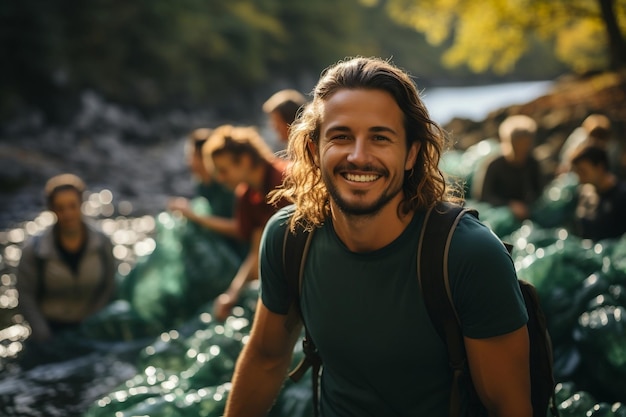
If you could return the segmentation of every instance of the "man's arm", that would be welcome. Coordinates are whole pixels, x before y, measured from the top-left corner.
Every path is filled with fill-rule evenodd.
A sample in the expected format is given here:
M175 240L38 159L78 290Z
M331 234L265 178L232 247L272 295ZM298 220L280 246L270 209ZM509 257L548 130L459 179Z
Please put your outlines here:
M246 258L240 266L228 289L215 300L214 305L214 314L216 318L221 321L225 320L230 313L232 308L237 301L241 292L247 283L258 278L258 272L259 250L261 236L263 231L261 228L257 228L252 233L249 252Z
M239 356L234 373L232 389L227 402L224 417L248 417L265 416L273 404L284 382L291 359L294 345L300 333L301 326L297 326L289 333L285 326L285 316L271 312L259 300L250 337Z
M237 239L242 239L238 229L236 220L232 218L226 218L214 216L200 216L192 212L186 214L186 217L191 221L222 235Z
M189 220L199 225L222 235L233 238L241 239L236 220L232 218L227 218L215 216L201 216L195 213L191 208L187 199L181 197L171 200L168 205L168 209L172 211L178 211Z
M470 371L474 385L483 405L487 408L490 417L532 417L532 411L530 384L529 341L526 325L508 334L490 338L480 339L465 338L465 344Z

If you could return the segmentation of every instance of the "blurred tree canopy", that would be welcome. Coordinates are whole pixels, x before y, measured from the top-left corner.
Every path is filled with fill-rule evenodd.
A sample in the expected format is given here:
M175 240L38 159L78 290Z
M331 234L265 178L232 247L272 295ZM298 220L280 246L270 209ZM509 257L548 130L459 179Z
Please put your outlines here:
M491 68L500 74L512 71L516 63L528 50L533 38L552 43L556 56L574 70L578 72L626 67L626 0L434 0L426 1L406 0L386 0L387 12L395 19L425 33L429 42L435 45L450 44L443 56L443 63L452 67L464 64L478 73ZM363 0L365 4L375 4L378 0Z
M22 0L0 2L0 115L0 121L34 109L41 111L49 120L66 119L75 111L81 92L91 89L111 101L132 106L145 112L155 112L167 108L194 108L200 106L215 108L247 105L251 108L278 88L293 87L305 90L312 87L322 69L342 58L355 55L375 55L388 58L418 76L422 85L430 79L467 79L467 70L443 70L440 58L447 45L432 47L423 34L395 21L384 9L389 6L396 15L404 5L413 12L418 1L390 0L388 4L366 4L361 0L296 0L292 1L272 0L92 0L88 1L56 0ZM544 79L555 75L555 58L543 56L540 70L532 61L525 64L526 74ZM454 1L418 2L434 18L450 17L443 5ZM432 42L444 39L447 29L436 37L431 30L425 31ZM448 61L458 60L460 51L446 55ZM533 50L546 54L541 45ZM461 25L458 33L468 30Z

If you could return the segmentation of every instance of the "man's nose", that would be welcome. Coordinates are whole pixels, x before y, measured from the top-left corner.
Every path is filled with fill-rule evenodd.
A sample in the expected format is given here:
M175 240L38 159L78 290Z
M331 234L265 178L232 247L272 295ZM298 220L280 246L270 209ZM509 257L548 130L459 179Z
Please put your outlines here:
M349 162L359 165L369 162L370 156L370 151L368 141L364 138L357 137L352 143L351 149L347 158Z

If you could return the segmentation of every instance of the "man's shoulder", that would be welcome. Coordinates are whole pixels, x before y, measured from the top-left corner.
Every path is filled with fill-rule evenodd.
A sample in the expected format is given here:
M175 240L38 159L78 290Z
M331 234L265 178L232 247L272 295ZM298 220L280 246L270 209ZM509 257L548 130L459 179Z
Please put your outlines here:
M289 228L289 223L295 211L295 205L290 204L279 209L271 216L266 225L266 234L283 233L288 226Z
M461 218L453 235L453 240L454 244L460 244L464 248L463 252L468 254L485 253L489 253L495 250L506 250L500 238L485 224L476 216L469 214L465 214Z

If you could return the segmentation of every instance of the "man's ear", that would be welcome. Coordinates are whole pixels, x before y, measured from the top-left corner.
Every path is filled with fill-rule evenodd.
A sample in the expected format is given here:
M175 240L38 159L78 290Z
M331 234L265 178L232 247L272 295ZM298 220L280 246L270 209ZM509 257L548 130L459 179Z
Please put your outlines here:
M316 143L311 140L310 139L307 143L307 147L312 159L313 159L314 163L318 168L319 166L319 160L318 147Z
M405 170L409 170L413 169L414 166L417 159L418 154L421 147L421 143L416 141L412 143L408 151L407 157L405 165Z

